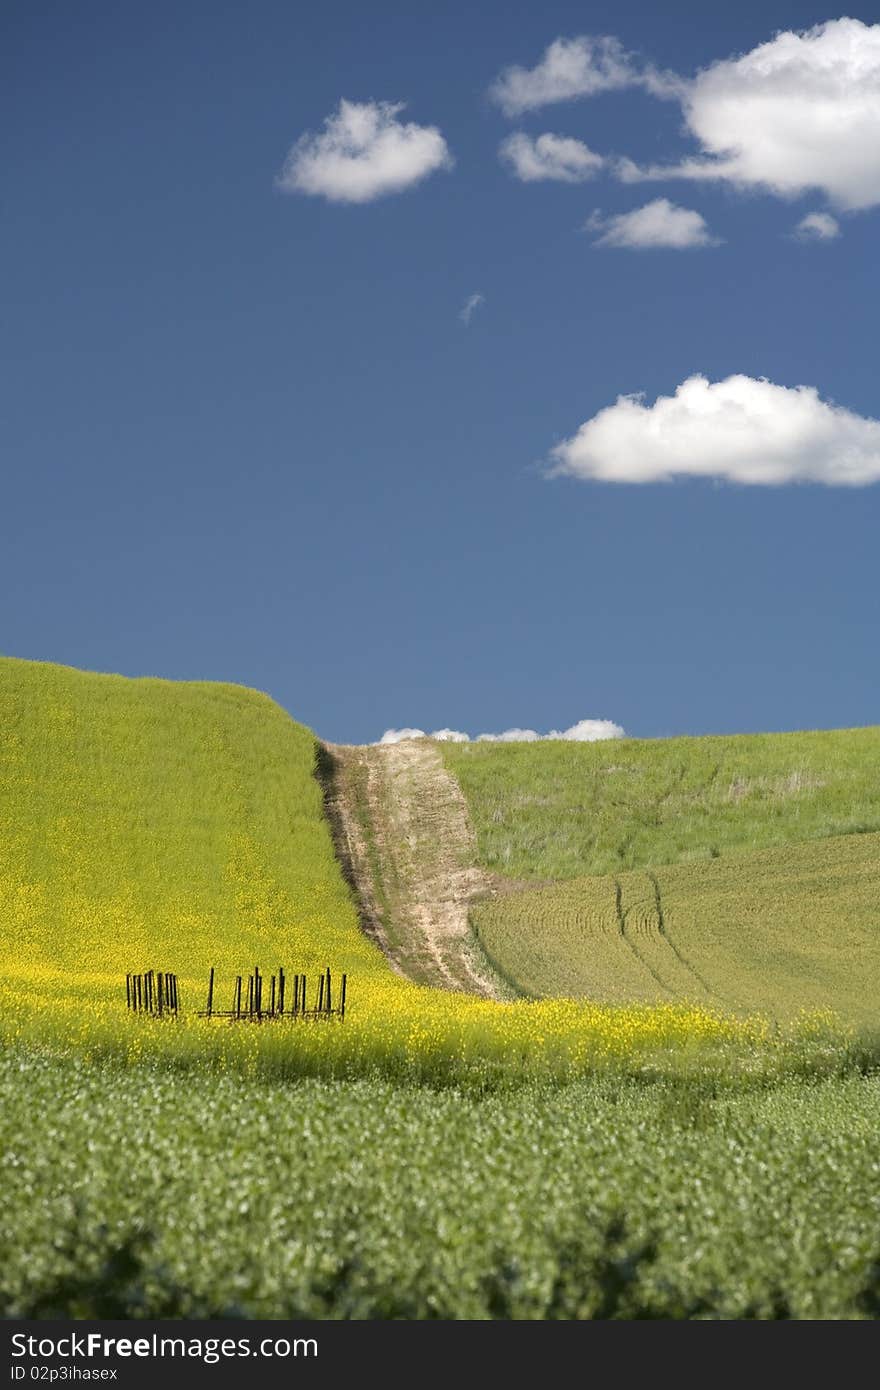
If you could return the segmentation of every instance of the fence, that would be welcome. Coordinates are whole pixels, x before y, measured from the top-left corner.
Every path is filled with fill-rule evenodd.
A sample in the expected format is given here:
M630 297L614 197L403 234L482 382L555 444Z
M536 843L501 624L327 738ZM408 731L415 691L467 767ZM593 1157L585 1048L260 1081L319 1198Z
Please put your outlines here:
M126 974L126 1001L129 1011L148 1014L157 1017L173 1016L177 1017L179 1009L179 996L177 974L152 970L141 974L131 973Z
M236 976L230 1009L215 1007L215 967L209 970L206 1009L199 1011L198 1017L254 1022L309 1019L314 1020L345 1019L348 976L343 972L339 984L335 985L329 966L320 974L314 992L310 992L307 976L298 972L289 977L282 966L267 979L257 965L246 979L241 975ZM179 1013L178 979L175 973L149 971L141 974L131 973L126 974L126 1003L129 1011L156 1017L177 1017ZM309 1007L310 997L315 1002Z
M215 1008L215 970L212 966L209 974L206 1009L200 1012L200 1017L259 1022L286 1019L344 1019L346 1007L347 975L342 973L335 1007L333 981L329 967L319 976L313 1008L308 1006L309 992L307 975L298 973L288 976L282 967L267 979L257 966L247 978L246 989L241 974L236 977L230 1010Z

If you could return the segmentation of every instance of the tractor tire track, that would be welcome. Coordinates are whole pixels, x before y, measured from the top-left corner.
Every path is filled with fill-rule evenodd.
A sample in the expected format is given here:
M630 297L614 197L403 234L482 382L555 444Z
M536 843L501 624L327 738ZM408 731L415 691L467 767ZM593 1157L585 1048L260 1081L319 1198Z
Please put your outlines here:
M619 934L643 968L647 970L662 990L671 997L675 998L675 992L664 981L650 962L637 947L634 941L626 929L626 919L631 909L623 910L623 902L622 887L619 880L615 879L615 909L618 925Z
M646 871L646 877L652 886L657 920L658 932L685 970L691 974L706 994L714 998L719 998L716 992L708 983L688 959L680 950L670 935L666 926L659 882L654 872Z

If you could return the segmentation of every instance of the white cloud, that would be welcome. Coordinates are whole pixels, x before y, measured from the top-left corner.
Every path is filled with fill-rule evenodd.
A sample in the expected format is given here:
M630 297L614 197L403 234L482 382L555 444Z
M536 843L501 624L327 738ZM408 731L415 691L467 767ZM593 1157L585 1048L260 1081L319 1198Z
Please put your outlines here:
M397 117L404 108L404 103L373 102L359 103L341 100L335 112L325 120L322 132L305 132L292 147L276 183L284 191L319 195L336 202L362 203L412 187L436 170L452 168L453 161L443 136L437 128L402 122Z
M504 70L490 87L490 96L508 117L551 104L594 95L602 92L640 86L659 96L675 95L681 86L680 79L641 63L614 37L579 36L571 39L558 38L548 46L540 62L532 70L513 65Z
M561 740L577 742L592 742L625 737L625 730L619 725L611 721L602 719L584 719L563 731L553 730L543 735L532 729L513 728L498 734L487 733L479 735L477 741L504 742L530 742L552 740Z
M582 141L545 132L534 139L523 132L516 132L505 139L499 147L499 155L512 169L517 178L525 182L548 180L577 183L593 178L604 163L604 159L592 151Z
M620 725L608 720L585 719L578 722L566 730L560 733L554 731L548 734L547 738L558 738L569 741L582 742L601 741L625 737L625 731Z
M419 728L408 728L386 730L378 741L379 744L395 744L406 740L421 739L429 738L436 741L447 742L469 742L469 734L447 728L434 731L429 734Z
M676 205L662 197L630 212L605 218L596 211L585 224L587 229L602 232L593 245L618 248L637 249L663 248L682 249L698 248L719 245L719 240L711 235L704 219L700 213Z
M581 742L588 742L625 737L625 731L621 726L611 721L602 719L583 719L564 731L553 730L543 735L532 729L512 728L499 733L484 733L477 736L476 742L532 742L553 739ZM382 744L393 744L408 739L420 739L429 738L434 740L463 743L470 741L470 736L466 733L450 729L443 729L427 734L419 728L387 729L378 742Z
M840 226L837 220L829 214L824 212L813 212L803 217L797 225L794 234L797 239L804 241L827 241L840 236Z
M466 326L469 326L472 316L476 309L485 303L485 296L479 292L475 292L469 296L460 312L459 316Z
M673 166L638 167L630 160L618 161L617 176L628 182L649 179L724 179L742 187L761 187L783 197L793 197L812 189L822 189L836 207L848 211L880 205L880 24L868 25L857 19L840 18L802 32L785 31L744 55L714 63L679 89L687 127L702 147L702 155Z
M497 734L485 733L478 735L476 742L491 741L489 742L532 742L540 740L540 736L536 731L529 729L513 728Z
M834 485L861 486L880 480L880 422L822 400L814 387L800 386L789 388L739 374L713 384L700 374L683 381L672 397L660 397L650 406L641 395L624 395L583 424L575 435L553 449L554 472L603 481L637 483L665 481L679 475L720 478L743 484L769 485L803 481Z

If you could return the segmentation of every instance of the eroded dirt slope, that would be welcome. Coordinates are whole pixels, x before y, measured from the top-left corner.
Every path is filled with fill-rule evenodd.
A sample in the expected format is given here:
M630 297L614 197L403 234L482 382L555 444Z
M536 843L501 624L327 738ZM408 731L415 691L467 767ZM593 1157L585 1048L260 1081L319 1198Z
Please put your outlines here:
M464 797L455 778L445 768L437 746L421 739L386 745L356 746L324 745L324 778L327 808L341 859L358 898L364 929L376 939L397 971L415 981L493 998L509 997L511 992L484 956L469 926L468 913L472 902L508 890L508 885L478 866L475 839Z

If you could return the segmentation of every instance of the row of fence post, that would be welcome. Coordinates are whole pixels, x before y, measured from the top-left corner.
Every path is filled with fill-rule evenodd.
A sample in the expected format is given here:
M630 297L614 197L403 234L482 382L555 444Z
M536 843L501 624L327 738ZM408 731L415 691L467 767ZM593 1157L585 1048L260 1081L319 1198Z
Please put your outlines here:
M306 974L297 973L289 977L282 966L270 976L269 981L257 966L246 980L239 974L235 980L231 1008L227 1010L217 1009L215 1003L215 968L210 968L206 1007L201 1016L257 1020L282 1018L345 1016L347 985L347 975L342 973L337 1006L333 1007L333 982L329 966L319 977L317 1003L312 1009L308 1009L308 983Z
M343 973L336 988L328 966L319 976L316 1001L312 1008L308 1008L308 983L306 974L297 973L289 977L282 967L267 980L257 965L244 984L243 975L236 976L231 1009L217 1009L215 1002L215 967L210 968L206 1006L200 1017L258 1021L280 1019L346 1017L347 974ZM157 1016L179 1015L178 977L174 973L149 971L142 974L130 973L126 974L126 1004L129 1011Z
M149 1013L161 1017L166 1014L177 1015L179 1008L178 978L175 973L150 970L142 974L128 973L126 977L126 996L127 1008L131 1011L139 1013Z

